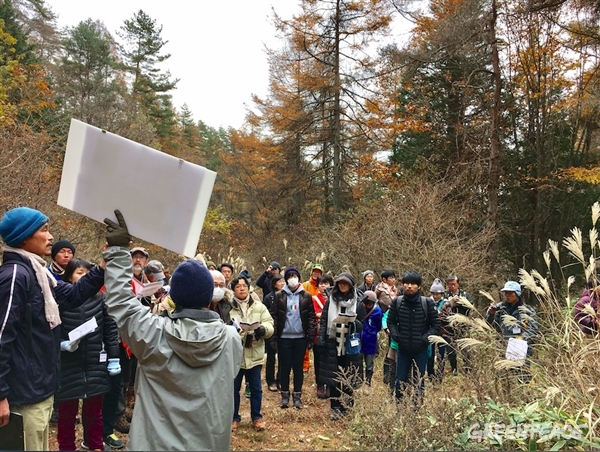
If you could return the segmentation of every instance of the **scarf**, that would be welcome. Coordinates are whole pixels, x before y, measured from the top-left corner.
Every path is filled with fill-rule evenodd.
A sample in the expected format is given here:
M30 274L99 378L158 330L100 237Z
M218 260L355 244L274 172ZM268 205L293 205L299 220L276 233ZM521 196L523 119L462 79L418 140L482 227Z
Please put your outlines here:
M50 268L52 273L62 276L66 270L61 267L54 261L51 264Z
M417 290L415 294L407 294L406 291L403 295L403 299L408 303L411 304L415 303L420 300L421 294L420 290L421 289Z
M342 311L344 307L344 314L351 316L356 314L357 297L356 292L352 287L351 292L343 294L334 288L330 296L330 301L328 310L327 327L327 333L329 338L336 338L337 325L334 321Z
M247 316L248 312L250 295L249 295L243 300L241 300L236 297L234 297L234 299L237 303L239 306L242 313L242 320L248 321Z
M44 299L44 310L46 319L52 329L61 324L59 309L54 297L51 289L56 287L57 283L54 277L46 266L46 262L39 256L23 249L6 246L5 251L13 252L28 259L35 273L36 279L42 290L42 294Z

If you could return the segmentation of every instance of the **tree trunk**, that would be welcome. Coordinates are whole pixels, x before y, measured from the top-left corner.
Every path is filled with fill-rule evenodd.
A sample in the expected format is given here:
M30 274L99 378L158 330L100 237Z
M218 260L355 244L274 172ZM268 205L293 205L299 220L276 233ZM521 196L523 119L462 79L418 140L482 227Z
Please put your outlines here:
M493 72L492 76L494 89L493 103L491 115L491 125L489 171L488 194L488 216L487 223L490 228L496 229L498 222L498 198L500 174L501 146L500 139L500 131L501 97L502 83L496 33L497 9L496 0L492 0L492 7L490 23L491 60ZM491 258L493 262L497 254L497 246L495 240L491 248Z
M340 93L341 89L340 70L340 22L341 18L340 5L341 0L337 0L336 4L335 27L335 40L334 63L334 101L333 112L334 116L333 133L333 193L332 220L335 221L339 213L341 200L341 179L343 176L341 165L341 128Z

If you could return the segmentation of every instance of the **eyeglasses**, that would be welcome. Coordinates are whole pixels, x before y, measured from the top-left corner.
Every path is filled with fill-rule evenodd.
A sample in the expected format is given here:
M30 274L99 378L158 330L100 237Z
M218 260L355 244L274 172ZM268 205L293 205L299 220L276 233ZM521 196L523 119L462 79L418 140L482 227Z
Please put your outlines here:
M225 288L225 284L223 283L220 284L216 283L214 285L215 288L223 288L223 289Z

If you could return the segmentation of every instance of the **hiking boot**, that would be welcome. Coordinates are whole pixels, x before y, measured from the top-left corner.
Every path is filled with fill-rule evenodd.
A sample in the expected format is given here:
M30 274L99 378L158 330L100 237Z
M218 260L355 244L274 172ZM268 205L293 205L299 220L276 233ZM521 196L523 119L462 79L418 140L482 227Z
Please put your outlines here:
M317 397L320 399L326 399L327 397L327 392L325 386L318 386L317 389Z
M262 418L260 419L255 419L253 422L254 427L256 431L263 431L265 428L265 423Z
M250 398L251 396L251 391L248 383L247 385L246 383L245 390L244 394L246 398Z
M293 392L292 397L293 395L293 402L294 408L299 409L303 408L302 407L301 396L301 392Z
M130 430L130 423L124 418L126 417L121 416L120 418L116 420L115 425L115 429L121 433L125 433L128 434Z
M343 414L339 408L333 408L330 415L330 419L335 421L340 419L343 418Z
M452 369L451 374L453 376L457 376L458 374L456 367L455 369Z
M239 425L239 421L234 421L236 420L232 421L231 427L231 431L234 432L236 431Z
M281 400L280 407L286 409L284 408L289 408L289 400L290 392L288 391L282 391L281 394Z
M101 451L99 450L105 451L109 451L111 450L109 446L105 443L103 443L103 449L94 449L94 451ZM90 450L86 443L85 444L85 440L82 440L81 444L81 448L84 450ZM122 445L121 447L123 447Z
M106 445L107 445L113 449L122 449L124 446L123 440L119 439L114 433L104 437L104 441Z
M278 388L276 383L272 383L268 385L268 387L269 391L276 392L278 391Z

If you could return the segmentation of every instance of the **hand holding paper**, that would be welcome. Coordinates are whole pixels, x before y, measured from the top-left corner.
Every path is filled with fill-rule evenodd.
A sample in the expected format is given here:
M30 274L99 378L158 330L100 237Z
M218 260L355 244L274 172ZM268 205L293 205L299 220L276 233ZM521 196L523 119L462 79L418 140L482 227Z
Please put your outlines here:
M112 376L117 375L121 373L121 368L119 360L119 358L110 358L109 360L108 358L107 370L110 376Z
M64 351L69 352L73 352L77 350L79 345L80 339L76 339L78 340L70 341L61 341L60 346L61 350Z
M255 322L251 324L245 321L241 321L240 324L239 324L243 332L252 332L260 326L260 322Z
M351 315L339 314L334 320L333 322L336 323L345 324L352 323L356 319L356 315Z

